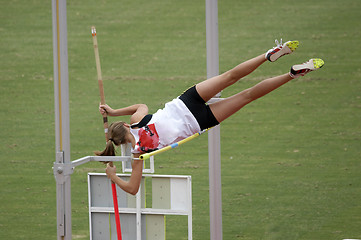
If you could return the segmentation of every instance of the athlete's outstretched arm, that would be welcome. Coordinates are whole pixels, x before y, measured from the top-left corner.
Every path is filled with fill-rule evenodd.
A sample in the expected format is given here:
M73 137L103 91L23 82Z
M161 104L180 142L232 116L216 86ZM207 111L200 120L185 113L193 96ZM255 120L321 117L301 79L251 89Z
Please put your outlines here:
M148 108L146 104L135 104L127 107L116 109L111 108L109 105L106 104L102 105L103 104L99 105L99 110L101 113L105 113L105 111L108 115L109 116L121 116L132 115L137 112L148 112Z
M134 160L132 164L132 172L129 181L125 181L120 178L116 175L116 167L111 167L108 163L106 170L107 177L109 178L122 189L126 192L131 194L134 195L138 192L141 181L142 175L143 165L143 161L141 160Z
M105 104L103 105L99 105L99 110L102 115L106 112L109 116L124 116L131 115L130 122L133 123L139 122L144 116L148 114L148 108L146 104L137 104L129 106L124 108L114 109L109 106L110 105Z

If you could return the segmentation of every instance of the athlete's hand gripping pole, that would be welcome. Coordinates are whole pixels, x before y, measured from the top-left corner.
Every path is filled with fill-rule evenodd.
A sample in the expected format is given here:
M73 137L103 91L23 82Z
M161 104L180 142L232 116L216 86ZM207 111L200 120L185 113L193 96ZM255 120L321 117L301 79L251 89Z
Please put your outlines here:
M101 101L100 102L103 106L105 103L105 98L103 84L101 71L99 54L96 34L96 30L94 26L92 26L91 29L92 34L94 51L95 55L96 64L98 80L99 89L100 97ZM114 182L112 182L112 192L113 196L114 212L115 217L116 225L118 240L122 239L121 229L120 224L119 211L117 198L116 187ZM109 140L108 135L108 122L107 115L106 111L103 115L103 122L104 130L106 141L108 141ZM113 167L113 165L112 161L108 164Z
M177 147L199 136L210 129L211 128L209 128L194 134L180 141L165 147L154 151L152 152L143 154L139 156L140 161L141 160L145 160L150 158L150 157L164 152Z

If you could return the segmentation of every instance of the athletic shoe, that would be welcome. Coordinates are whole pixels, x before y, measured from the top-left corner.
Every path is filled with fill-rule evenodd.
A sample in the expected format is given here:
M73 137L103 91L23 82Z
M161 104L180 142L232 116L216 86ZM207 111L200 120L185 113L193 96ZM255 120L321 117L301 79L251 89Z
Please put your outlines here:
M314 71L321 68L324 64L324 62L323 60L318 58L313 58L315 59L310 59L309 61L302 64L292 66L290 71L290 75L292 78L296 78L302 76L303 76L309 72Z
M282 43L282 38L280 44L276 38L275 42L277 46L267 51L265 57L266 55L266 59L272 62L276 61L279 58L285 55L290 54L297 49L299 45L299 41L289 41L283 44Z

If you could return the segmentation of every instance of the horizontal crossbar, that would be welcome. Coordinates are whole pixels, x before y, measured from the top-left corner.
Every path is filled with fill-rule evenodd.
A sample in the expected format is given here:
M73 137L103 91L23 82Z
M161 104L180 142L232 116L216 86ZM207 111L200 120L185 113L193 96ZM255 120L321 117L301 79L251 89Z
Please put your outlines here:
M73 167L75 167L84 164L88 162L96 161L97 162L123 162L130 161L132 160L131 156L88 156L72 161L71 163Z

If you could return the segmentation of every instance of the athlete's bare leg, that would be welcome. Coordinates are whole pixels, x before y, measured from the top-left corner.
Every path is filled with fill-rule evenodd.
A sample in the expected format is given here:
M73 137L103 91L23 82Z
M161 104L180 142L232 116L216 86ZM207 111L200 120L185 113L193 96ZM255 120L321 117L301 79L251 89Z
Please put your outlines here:
M251 73L263 63L266 62L265 53L254 58L242 63L230 70L220 75L213 77L202 82L196 85L197 93L202 97L205 102L207 102L218 93L227 87L235 83L243 77Z
M243 107L249 103L261 97L278 88L289 81L293 79L289 73L282 75L264 80L256 85L239 93L220 101L210 104L210 108L218 122L221 122L235 113Z
M277 46L273 48L268 50L265 54L262 54L254 58L240 64L234 68L218 76L209 79L196 85L196 88L200 96L207 102L218 93L227 87L233 84L243 77L251 73L263 63L267 60L273 62L285 55L291 54L293 52L298 48L299 43L297 40L293 41L288 41L283 44L281 39L279 43L276 39L275 44L276 42Z
M324 64L323 60L318 58L314 58L305 63L292 66L290 72L285 74L264 80L252 87L232 96L218 102L210 104L210 108L218 121L221 122L232 115L246 105L251 102L271 92L280 87L284 84L295 78L302 76L308 73L316 70L321 68Z

